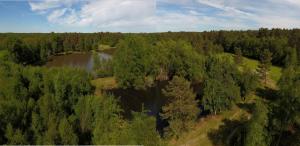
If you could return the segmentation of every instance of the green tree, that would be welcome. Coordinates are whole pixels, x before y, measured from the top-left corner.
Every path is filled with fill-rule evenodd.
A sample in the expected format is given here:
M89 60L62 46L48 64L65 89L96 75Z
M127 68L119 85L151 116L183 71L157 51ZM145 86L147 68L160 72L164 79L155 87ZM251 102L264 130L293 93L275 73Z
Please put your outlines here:
M162 112L161 114L162 118L168 120L169 125L168 130L169 135L174 136L178 138L181 133L182 135L182 132L186 132L192 125L192 124L196 119L200 111L198 107L197 106L197 101L195 98L195 94L190 86L189 82L183 78L176 76L175 75L171 81L170 81L168 85L163 91L164 95L169 98L168 99L168 103L164 106L162 108Z
M269 71L272 64L271 62L272 58L272 54L269 50L265 49L262 53L260 57L260 64L258 66L257 72L259 73L260 77L264 82L265 86L267 83L267 76Z
M257 74L252 70L248 67L244 67L243 71L240 76L239 83L238 83L240 87L241 91L241 95L245 101L245 97L255 90L258 87L259 83L259 78Z
M133 120L129 122L128 130L128 134L130 138L128 139L129 143L127 144L133 144L149 146L157 146L162 145L162 141L161 141L159 133L156 130L156 121L154 117L146 115L147 114L142 111L142 112L133 112Z
M158 80L165 80L169 78L171 78L176 75L181 76L194 81L201 81L203 78L203 70L204 58L203 56L198 54L195 49L193 49L191 45L185 41L179 40L181 41L174 41L170 40L168 41L162 41L157 43L152 50L151 55L151 60L152 58L151 65L151 70Z
M235 66L230 62L229 58L223 60L217 57L209 57L206 61L206 76L204 82L204 87L203 96L201 100L201 103L206 111L216 114L224 110L229 109L231 108L232 104L236 102L240 97L240 88L237 83L238 79L238 72L236 66Z
M245 146L268 146L269 144L269 137L267 129L268 123L268 108L263 102L258 100L257 102L256 100L255 110L252 117L247 126L245 142Z
M110 96L106 96L104 97L93 97L96 98L94 105L95 104L96 105L95 112L95 120L92 134L93 134L92 140L94 145L95 144L121 144L120 142L122 131L121 127L123 122L123 121L120 117L120 111L121 111L120 107L117 103L117 101L114 97Z
M290 142L292 141L287 141L285 140L289 137L297 136L296 132L300 132L298 128L300 124L299 120L300 108L300 94L299 90L300 82L300 71L299 67L291 66L285 69L284 69L281 77L278 83L279 89L280 87L279 94L279 98L274 107L273 118L272 120L274 121L272 127L273 131L277 132L277 136L275 140L274 141L274 145L282 145L286 143L286 142ZM284 134L289 132L291 127L295 127L295 133L294 133L289 136L284 136L286 135ZM299 140L298 138L298 142L299 144Z
M11 124L7 124L9 125L7 126L5 135L7 139L7 144L14 145L24 145L28 143L26 139L26 137L23 132L19 129L14 130Z
M288 53L287 54L285 58L285 66L287 67L292 66L296 66L298 63L297 51L296 48L289 48L291 47L287 48Z
M242 52L240 48L235 48L234 52L235 50L235 55L234 60L236 64L242 64L243 62L243 56Z
M58 127L59 131L59 133L61 140L61 144L65 144L63 145L70 144L68 145L73 144L71 145L75 144L78 144L78 138L71 124L68 120L69 119L64 118L62 119L61 119Z
M149 46L146 45L145 39L141 37L130 36L125 39L120 41L117 47L118 49L114 57L114 75L120 87L125 88L134 88L138 89L145 88L146 84L146 76L148 76L150 71L149 72L150 67L149 56Z

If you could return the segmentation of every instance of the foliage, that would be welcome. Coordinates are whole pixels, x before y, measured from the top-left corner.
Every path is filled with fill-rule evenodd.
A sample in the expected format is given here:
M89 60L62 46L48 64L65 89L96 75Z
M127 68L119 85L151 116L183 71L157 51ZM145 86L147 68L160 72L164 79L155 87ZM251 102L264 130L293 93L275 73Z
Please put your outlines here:
M251 92L255 91L259 84L259 78L257 74L252 70L248 67L244 67L244 69L242 73L240 74L240 78L238 83L240 87L241 96L242 96L245 101L245 97L249 95Z
M115 70L114 74L120 86L126 88L134 88L138 89L143 88L152 84L154 80L166 80L176 75L184 77L190 80L201 80L203 77L203 72L202 68L203 64L203 57L196 52L189 44L183 41L165 41L159 42L154 45L148 45L143 38L139 37L133 37L133 36L121 41L118 46L118 50L114 58L114 66Z
M197 98L201 99L200 107L211 113L218 113L231 108L241 96L245 97L254 91L258 85L256 73L245 67L241 69L231 61L256 68L258 63L243 56L261 60L257 71L266 84L267 76L276 81L280 76L280 67L271 67L272 64L286 67L278 84L279 90L277 96L274 100L264 99L271 105L270 109L263 101L257 101L251 120L247 123L245 145L297 145L299 136L299 90L299 70L297 66L300 62L300 29L287 30L279 29L262 29L251 31L228 31L159 33L139 34L104 33L61 33L21 34L8 33L0 34L0 144L127 144L162 145L161 140L156 130L156 120L145 113L133 113L133 119L124 119L118 101L110 95L93 96L94 88L90 83L91 75L81 70L65 68L55 68L51 69L30 66L44 64L49 56L64 52L98 50L101 43L118 48L113 61L95 60L95 71L99 78L114 75L120 87L139 89L154 85L155 81L167 80L172 79L164 92L169 100L162 110L161 117L169 122L167 133L178 138L181 133L187 131L199 114L196 97L190 84L198 90ZM229 59L215 54L223 51L237 54L234 58ZM103 79L98 79L97 85L104 85ZM110 84L116 85L112 76Z
M236 64L242 64L243 62L243 57L242 52L240 48L235 48L235 56L234 60Z
M247 126L247 129L245 142L245 146L265 146L269 145L269 137L267 129L268 123L268 107L261 101L256 101L255 110L252 117Z
M163 91L164 95L169 98L168 99L168 103L164 106L162 108L162 112L161 114L162 118L168 120L169 125L168 130L168 134L177 138L178 138L180 134L189 130L196 118L199 113L199 109L197 106L197 102L195 99L195 95L192 90L190 86L190 83L183 78L176 76L175 75L171 81L170 81L168 85Z
M270 51L266 50L264 50L264 51L261 55L260 60L260 64L258 66L257 72L259 73L260 77L264 82L265 86L267 83L267 76L269 71L272 64L271 61L272 57L272 53Z
M163 145L163 144L160 137L158 133L155 129L156 129L156 121L154 117L151 117L147 115L143 111L141 112L135 112L133 113L133 117L134 117L132 121L130 121L130 124L128 128L128 134L130 134L131 135L129 139L127 140L129 140L131 144L151 146L158 146Z
M206 77L204 83L204 91L203 96L201 102L204 107L204 110L206 110L210 112L215 114L222 111L223 110L231 108L232 104L240 98L240 88L237 84L238 76L237 72L237 68L233 66L233 65L228 59L222 60L216 57L211 57L206 60Z
M203 79L203 69L202 71L204 61L204 57L198 54L187 42L181 41L167 41L163 42L160 42L156 45L158 49L162 51L158 51L154 50L153 61L155 75L157 76L164 72L167 72L168 77L171 78L175 75L185 77L186 79L199 81Z
M150 48L146 45L144 38L140 37L129 37L124 40L121 40L118 45L117 48L119 48L116 53L114 57L114 75L120 87L127 88L134 88L138 89L147 87L146 86L146 79L145 77L149 75L150 63L148 58L149 56L149 51L146 50Z
M290 122L295 122L296 120L297 115L299 115L300 111L300 97L299 88L298 88L300 85L300 71L299 67L289 67L283 71L283 74L278 84L280 88L280 97L279 102L280 106L282 109L283 115L287 116L283 122L288 122L283 124L285 125L289 125Z
M285 66L287 67L292 66L296 66L298 63L298 59L296 58L298 58L297 54L297 50L294 48L289 47L288 49L287 47L287 54L285 58Z
M0 69L0 83L9 83L4 86L0 86L0 132L0 142L3 144L140 144L159 145L161 141L158 133L155 128L156 124L155 119L149 117L143 113L136 113L132 121L126 120L120 115L122 111L116 98L110 95L94 96L89 74L81 70L65 68L55 69L49 69L37 67L24 67L8 62L1 62ZM143 132L144 137L140 136Z

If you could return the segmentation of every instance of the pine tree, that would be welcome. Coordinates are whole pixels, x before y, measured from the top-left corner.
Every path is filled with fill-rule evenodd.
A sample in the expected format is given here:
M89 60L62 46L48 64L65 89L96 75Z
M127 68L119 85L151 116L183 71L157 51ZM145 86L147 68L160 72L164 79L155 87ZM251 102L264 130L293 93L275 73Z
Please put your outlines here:
M58 125L59 132L61 139L61 144L78 144L78 138L74 131L73 127L72 126L69 121L65 118L64 117L61 121L60 119L59 127Z
M234 60L236 64L242 64L243 62L243 57L242 52L240 48L235 48L235 55Z
M286 50L288 51L286 56L285 59L285 65L286 67L293 66L297 65L298 61L297 56L297 52L296 48L290 48L290 47Z
M170 136L175 136L177 139L181 133L187 131L191 126L193 122L196 118L199 113L200 112L198 107L197 106L197 102L195 99L195 95L192 90L188 81L183 78L177 76L173 76L175 77L170 81L168 86L163 90L163 94L168 98L168 103L164 106L162 108L162 112L161 114L162 118L168 120L169 124L168 131Z
M261 78L264 82L265 86L267 83L267 76L269 71L272 64L271 62L272 58L272 54L269 50L265 49L261 55L260 58L260 64L258 66L257 72L258 72Z

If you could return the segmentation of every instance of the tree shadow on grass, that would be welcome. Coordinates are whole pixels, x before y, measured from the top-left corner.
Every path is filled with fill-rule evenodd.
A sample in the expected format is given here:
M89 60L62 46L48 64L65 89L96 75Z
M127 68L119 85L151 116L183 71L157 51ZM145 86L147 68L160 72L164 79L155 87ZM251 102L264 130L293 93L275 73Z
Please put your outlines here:
M238 146L243 145L245 137L245 126L246 120L232 120L224 119L223 122L224 124L219 127L219 129L214 130L208 133L208 136L215 146Z
M237 106L242 109L248 112L248 113L252 113L252 112L254 109L255 103L237 103Z
M271 88L265 87L266 88L261 88L257 89L256 94L257 95L265 99L274 101L275 100L277 99L278 95L278 91Z

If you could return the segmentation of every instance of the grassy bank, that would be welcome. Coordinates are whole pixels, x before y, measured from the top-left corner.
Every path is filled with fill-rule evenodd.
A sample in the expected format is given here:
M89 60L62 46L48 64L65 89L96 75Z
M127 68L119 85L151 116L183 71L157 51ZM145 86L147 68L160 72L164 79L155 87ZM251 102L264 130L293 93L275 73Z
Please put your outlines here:
M281 70L282 70L280 67L276 66L271 66L269 74L269 78L276 82L280 79L281 74ZM251 59L244 57L243 58L243 64L252 69L255 70L257 69L259 62L258 60ZM232 62L234 58L234 54L227 53L223 53L219 55L222 57L223 56L227 56L231 58Z

